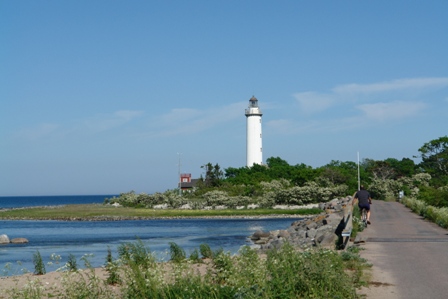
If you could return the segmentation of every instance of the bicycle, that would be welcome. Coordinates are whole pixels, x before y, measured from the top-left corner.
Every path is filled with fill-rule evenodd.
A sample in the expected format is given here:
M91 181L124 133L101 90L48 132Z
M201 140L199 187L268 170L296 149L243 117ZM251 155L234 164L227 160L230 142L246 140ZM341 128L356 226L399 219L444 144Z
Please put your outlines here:
M367 210L364 208L362 208L361 213L361 218L364 228L367 228L368 225L367 220Z

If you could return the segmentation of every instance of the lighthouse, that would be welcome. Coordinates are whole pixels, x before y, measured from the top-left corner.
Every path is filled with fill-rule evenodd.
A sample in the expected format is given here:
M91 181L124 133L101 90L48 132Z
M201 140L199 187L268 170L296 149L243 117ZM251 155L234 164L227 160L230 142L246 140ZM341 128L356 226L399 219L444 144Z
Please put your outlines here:
M247 135L246 154L247 163L247 167L251 167L255 164L263 165L262 154L262 113L259 107L257 98L254 95L249 101L249 107L245 110L247 131L246 130Z

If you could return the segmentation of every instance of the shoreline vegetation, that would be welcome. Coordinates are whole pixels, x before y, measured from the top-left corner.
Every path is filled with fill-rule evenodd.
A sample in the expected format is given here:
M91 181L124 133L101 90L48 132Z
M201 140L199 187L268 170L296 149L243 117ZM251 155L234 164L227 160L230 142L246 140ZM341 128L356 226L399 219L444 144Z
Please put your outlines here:
M170 243L170 260L166 262L158 262L148 248L140 241L121 244L118 249L118 258L114 258L109 253L103 268L91 268L88 259L81 260L85 263L85 269L78 269L76 262L67 263L57 272L50 272L43 275L34 275L30 274L0 279L0 298L105 298L109 299L116 298L330 298L360 298L355 290L367 284L364 271L371 266L359 256L359 248L352 247L342 253L322 248L305 252L297 251L293 246L286 244L281 248L269 251L262 255L248 245L241 248L238 255L232 255L223 251L213 251L204 243L188 257L183 249L174 243Z
M7 209L0 210L0 219L5 220L51 220L74 221L109 221L132 220L169 219L210 218L281 218L279 217L287 218L304 217L321 213L322 209L314 208L284 209L249 209L239 210L233 209L211 210L192 210L170 209L159 210L144 208L118 207L110 205L98 204L74 204L72 205L50 206Z

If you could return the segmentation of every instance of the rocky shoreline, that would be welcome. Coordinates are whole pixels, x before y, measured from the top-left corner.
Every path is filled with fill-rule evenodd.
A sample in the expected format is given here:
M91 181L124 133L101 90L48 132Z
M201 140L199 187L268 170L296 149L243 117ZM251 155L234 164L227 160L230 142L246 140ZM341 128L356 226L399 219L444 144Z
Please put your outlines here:
M340 199L335 199L327 203L323 203L318 206L324 211L317 216L305 217L305 219L293 222L290 227L284 230L279 230L267 232L259 231L255 232L250 238L254 244L259 246L260 251L264 251L275 248L281 247L284 243L288 242L296 248L302 250L306 250L313 247L322 247L334 249L338 241L340 241L341 233L345 226L344 219L344 208L351 204L352 197L348 196Z

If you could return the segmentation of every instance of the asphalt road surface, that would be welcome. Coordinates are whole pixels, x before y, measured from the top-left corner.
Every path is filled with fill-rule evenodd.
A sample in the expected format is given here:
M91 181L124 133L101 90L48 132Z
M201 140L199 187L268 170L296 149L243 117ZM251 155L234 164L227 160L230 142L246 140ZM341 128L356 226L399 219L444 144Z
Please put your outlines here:
M395 202L373 201L371 208L371 224L360 234L367 242L361 245L365 250L361 250L361 255L373 264L372 271L372 283L368 289L364 289L360 292L366 294L368 298L379 298L383 299L394 298L414 298L425 299L448 298L448 230L442 228L425 220L420 216L412 212L401 203Z

